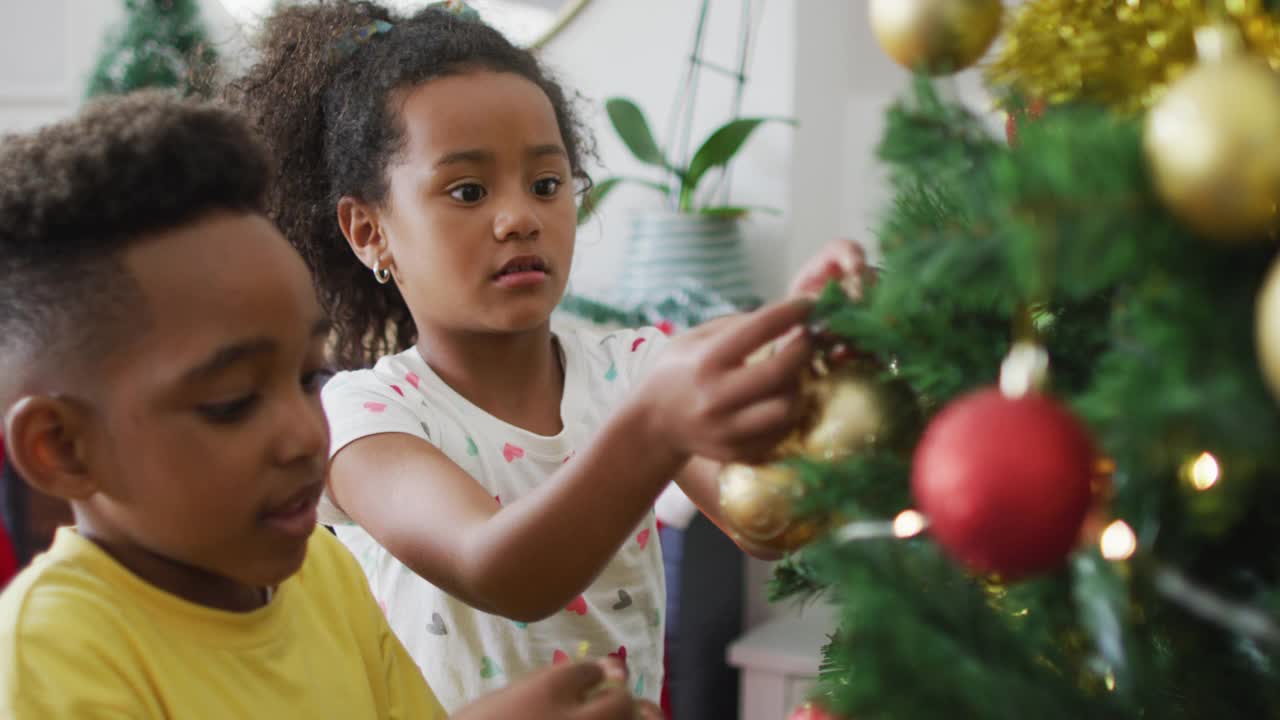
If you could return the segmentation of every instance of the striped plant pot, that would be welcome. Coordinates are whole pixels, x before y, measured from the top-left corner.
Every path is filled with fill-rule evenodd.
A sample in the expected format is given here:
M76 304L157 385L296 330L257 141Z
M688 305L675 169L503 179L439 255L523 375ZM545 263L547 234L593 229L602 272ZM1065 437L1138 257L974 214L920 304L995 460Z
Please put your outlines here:
M623 302L640 304L688 288L692 284L706 289L739 306L748 307L760 302L754 292L742 241L739 219L680 213L643 213L633 217L622 267L619 295Z

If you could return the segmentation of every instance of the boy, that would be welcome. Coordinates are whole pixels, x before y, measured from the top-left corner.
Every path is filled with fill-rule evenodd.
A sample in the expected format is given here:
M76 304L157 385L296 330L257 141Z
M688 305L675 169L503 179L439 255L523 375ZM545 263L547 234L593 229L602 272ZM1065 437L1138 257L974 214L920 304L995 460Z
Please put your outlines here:
M76 119L8 140L0 148L0 397L7 450L17 471L37 490L69 502L76 521L0 595L0 716L8 718L438 718L444 713L388 626L355 561L316 521L316 505L324 485L328 431L318 397L327 328L303 263L262 212L269 161L244 124L226 110L148 92L92 104ZM462 711L464 718L630 718L637 708L616 683L620 669L581 664L547 669Z

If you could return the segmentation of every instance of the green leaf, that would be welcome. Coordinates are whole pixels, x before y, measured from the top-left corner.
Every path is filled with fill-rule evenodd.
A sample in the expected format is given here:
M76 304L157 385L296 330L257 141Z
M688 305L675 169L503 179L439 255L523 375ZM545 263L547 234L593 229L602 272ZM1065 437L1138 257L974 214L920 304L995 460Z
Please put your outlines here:
M619 176L607 178L593 185L583 198L579 207L577 221L579 225L586 221L607 195L621 183L628 183L646 186L669 196L671 190L668 185L639 178Z
M683 182L681 194L682 206L688 201L691 206L693 192L706 172L713 168L726 165L736 154L755 130L764 123L774 121L795 125L793 120L786 118L742 118L731 121L714 131L692 157Z
M606 109L614 129L635 157L642 162L660 167L667 168L669 164L655 141L649 125L643 113L635 103L628 99L616 97L606 101Z

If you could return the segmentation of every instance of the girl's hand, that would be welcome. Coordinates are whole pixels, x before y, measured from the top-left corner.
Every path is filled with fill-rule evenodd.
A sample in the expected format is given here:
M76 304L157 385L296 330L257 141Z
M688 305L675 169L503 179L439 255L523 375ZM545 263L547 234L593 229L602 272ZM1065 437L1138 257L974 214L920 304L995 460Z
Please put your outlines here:
M804 265L793 279L789 289L789 297L802 297L815 298L830 279L839 281L847 294L855 300L861 297L864 286L874 282L875 270L867 264L864 248L852 240L841 239L830 242Z
M725 462L756 459L782 439L797 422L800 408L799 381L812 349L803 327L811 308L809 301L792 299L754 311L697 327L675 338L664 350L653 369L632 396L643 404L648 418L648 447L659 452L666 450L679 462L697 456ZM787 338L773 354L759 362L745 363L747 357L767 343L787 334Z
M626 670L616 660L555 665L533 674L470 705L454 716L454 720L506 720L510 718L526 718L533 720L661 720L661 712L652 703L634 700L626 688Z

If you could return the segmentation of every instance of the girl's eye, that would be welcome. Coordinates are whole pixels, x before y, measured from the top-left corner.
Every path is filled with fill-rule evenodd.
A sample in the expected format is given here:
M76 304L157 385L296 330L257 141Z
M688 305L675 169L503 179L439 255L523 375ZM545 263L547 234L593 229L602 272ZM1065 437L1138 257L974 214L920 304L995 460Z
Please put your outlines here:
M449 195L454 199L467 204L477 203L486 196L486 192L482 185L474 183L468 183L449 189Z
M550 197L555 195L563 184L559 178L551 177L540 179L534 182L532 189L535 195L542 197Z
M238 423L248 418L257 405L259 398L258 394L251 394L240 398L226 402L201 405L197 407L197 411L210 423L220 425L229 425Z

